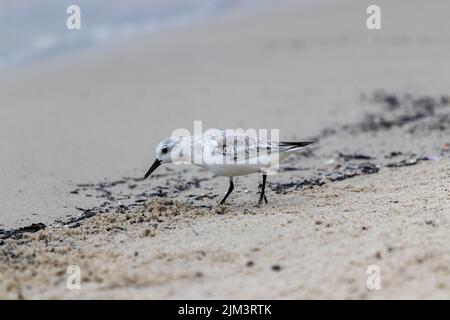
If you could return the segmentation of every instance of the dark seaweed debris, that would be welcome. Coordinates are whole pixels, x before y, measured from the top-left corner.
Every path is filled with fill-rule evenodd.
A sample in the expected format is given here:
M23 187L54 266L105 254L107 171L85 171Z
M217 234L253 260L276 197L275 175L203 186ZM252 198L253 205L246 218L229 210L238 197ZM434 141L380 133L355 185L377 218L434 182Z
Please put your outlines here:
M118 180L110 181L104 181L99 183L93 184L95 183L77 184L76 186L77 188L69 192L72 194L80 194L81 191L85 192L85 196L90 197L93 195L85 191L96 192L97 194L96 198L104 198L110 201L114 201L116 200L112 193L109 189L119 185L128 184L128 189L134 189L137 185L129 182L138 182L144 180L141 178L124 177L124 178Z
M386 92L380 91L376 91L374 95L373 100L378 103L383 104L385 105L388 110L394 110L400 107L400 102L398 97L394 94L384 93Z
M438 114L437 114L432 118L427 121L420 122L411 127L408 131L410 133L424 132L439 131L444 131L449 129L450 127L450 114L446 113L440 113Z
M393 151L391 152L387 155L385 157L386 159L390 159L403 155L403 153L399 151Z
M172 184L174 187L164 186L159 186L153 187L153 192L146 192L123 194L119 192L120 196L114 195L113 188L119 185L125 185L130 190L136 191L139 186L135 183L144 179L138 178L125 177L121 179L113 181L103 181L99 183L76 184L77 188L69 193L78 195L82 194L87 197L92 197L94 193L96 198L104 199L104 202L100 205L89 208L75 208L83 213L68 219L54 221L59 224L66 225L72 228L80 226L82 221L91 217L99 213L115 212L120 213L124 213L129 211L133 208L141 206L149 199L153 197L163 197L165 198L173 196L182 191L199 188L202 181L207 180L207 178L200 179L196 177L186 182L180 174L178 177L172 177L167 180L167 184ZM208 197L212 199L217 195L212 196L196 196L195 200L200 200Z
M284 172L289 171L305 171L309 170L309 168L305 168L289 166L284 166L280 168L280 171Z
M208 194L198 195L191 195L193 194L187 196L187 197L193 200L200 201L206 199L213 199L217 197L218 196L217 194L213 195L214 194L206 195Z
M391 168L396 168L408 166L412 166L417 164L422 161L427 161L434 160L435 157L424 156L416 157L414 156L400 161L387 164L386 167Z
M344 159L344 161L355 160L372 160L376 158L374 158L366 155L360 154L347 154L339 153L339 157Z
M383 92L385 91L378 91L373 96L372 100L375 104L383 106L386 112L372 112L367 114L361 122L354 125L347 125L342 128L346 130L361 132L366 132L384 130L388 130L397 127L402 127L436 115L436 112L441 108L448 105L447 97L443 96L438 98L427 96L422 96L415 98L408 94L401 96ZM436 125L437 128L448 129L447 122L448 119L444 116L440 116L442 123Z
M378 173L380 169L378 165L370 162L366 162L358 164L349 164L342 169L341 166L337 166L334 171L325 175L326 178L332 181L340 181L362 175L366 175Z
M414 159L405 159L398 162L390 163L385 166L387 167L392 168L396 167L395 168L408 166L412 166L417 164L418 163L418 159L412 158Z
M16 229L6 230L0 229L0 239L3 240L11 238L14 239L21 239L24 233L34 233L40 230L42 230L46 228L45 224L41 223L34 223L28 226ZM0 242L0 245L4 243Z
M184 191L193 188L200 188L200 183L203 181L208 180L207 178L203 178L201 179L193 177L190 181L185 181L181 179L180 178L178 182L174 187L177 191Z
M310 179L306 179L302 181L298 182L282 183L271 183L269 182L268 184L271 190L277 194L286 194L290 192L288 191L295 190L296 190L304 188L310 188L319 187L325 184L325 182L320 178L312 178Z

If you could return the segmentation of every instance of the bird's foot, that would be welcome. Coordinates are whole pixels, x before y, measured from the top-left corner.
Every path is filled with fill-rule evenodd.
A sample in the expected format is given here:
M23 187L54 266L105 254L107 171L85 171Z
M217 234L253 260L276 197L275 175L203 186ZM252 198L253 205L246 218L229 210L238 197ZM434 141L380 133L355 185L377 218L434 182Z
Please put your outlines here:
M260 198L256 206L254 207L260 208L263 202L264 201L267 205L268 203L267 199L265 195L264 195L261 197Z

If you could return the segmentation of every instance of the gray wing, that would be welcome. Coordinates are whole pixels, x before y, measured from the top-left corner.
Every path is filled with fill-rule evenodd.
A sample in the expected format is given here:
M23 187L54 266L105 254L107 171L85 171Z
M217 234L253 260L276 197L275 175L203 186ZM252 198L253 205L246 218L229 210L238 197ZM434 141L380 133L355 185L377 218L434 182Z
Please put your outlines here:
M281 142L262 139L257 136L256 132L252 133L234 130L218 130L212 134L205 135L203 139L206 139L205 144L214 143L210 151L212 156L220 155L229 160L237 161L274 153L290 152L299 150L312 143L313 142Z

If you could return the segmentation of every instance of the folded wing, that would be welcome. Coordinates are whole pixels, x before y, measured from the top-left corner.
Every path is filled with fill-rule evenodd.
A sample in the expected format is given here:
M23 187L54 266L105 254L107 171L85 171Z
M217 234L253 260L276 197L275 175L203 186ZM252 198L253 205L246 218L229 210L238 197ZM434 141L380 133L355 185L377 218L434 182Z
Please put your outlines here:
M280 142L261 139L255 135L239 131L221 130L214 134L207 135L203 136L204 141L204 145L210 145L211 147L209 151L213 157L221 156L231 162L240 162L257 157L266 156L275 153L295 152L300 150L313 143L308 141L294 142Z

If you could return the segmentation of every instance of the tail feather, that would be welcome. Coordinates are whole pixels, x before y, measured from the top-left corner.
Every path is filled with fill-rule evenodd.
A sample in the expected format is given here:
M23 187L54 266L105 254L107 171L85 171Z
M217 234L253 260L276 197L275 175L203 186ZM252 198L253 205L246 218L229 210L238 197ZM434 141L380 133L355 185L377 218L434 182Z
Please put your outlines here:
M306 141L304 142L281 142L279 143L280 151L284 152L291 151L295 151L300 150L309 145L313 143L315 143L310 141L306 142Z

